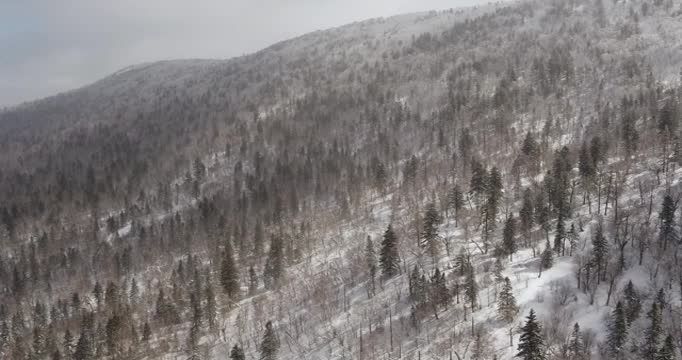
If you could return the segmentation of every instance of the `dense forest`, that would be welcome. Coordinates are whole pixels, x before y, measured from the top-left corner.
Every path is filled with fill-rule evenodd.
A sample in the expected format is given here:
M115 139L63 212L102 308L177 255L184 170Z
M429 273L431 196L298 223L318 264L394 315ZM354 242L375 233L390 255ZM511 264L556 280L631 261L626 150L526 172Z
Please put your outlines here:
M164 359L565 359L669 360L679 358L682 347L682 266L677 258L682 242L682 128L682 3L678 0L526 0L369 20L292 39L247 56L226 60L184 60L135 65L87 87L0 111L0 297L0 358L17 360Z

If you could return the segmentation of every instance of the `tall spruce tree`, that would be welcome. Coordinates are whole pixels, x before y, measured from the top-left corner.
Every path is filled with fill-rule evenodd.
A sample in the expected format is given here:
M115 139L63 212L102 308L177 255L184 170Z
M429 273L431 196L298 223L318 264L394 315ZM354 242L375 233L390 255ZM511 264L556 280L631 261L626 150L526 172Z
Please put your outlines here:
M222 259L220 277L220 281L223 291L231 300L237 300L239 296L240 285L239 284L239 273L234 258L233 249L229 237L225 243Z
M503 240L502 245L504 253L511 258L517 249L516 240L515 238L516 234L516 221L513 216L509 216L505 222L503 230Z
M383 236L380 253L380 258L379 260L382 273L385 277L390 277L394 276L398 273L399 269L398 247L397 238L391 224L389 224Z
M471 308L472 312L475 311L478 298L478 287L474 271L473 266L469 265L464 285L465 287L465 295L467 298Z
M633 321L637 319L641 311L641 302L640 297L635 288L631 280L627 284L623 292L624 309L628 323L632 323Z
M663 198L662 208L659 216L661 221L659 235L660 239L660 243L664 251L667 249L668 244L676 240L677 240L677 234L675 228L675 214L677 207L677 203L673 200L672 195L668 194Z
M264 270L264 282L267 289L277 289L281 285L281 281L284 275L284 256L282 240L281 237L273 236L271 240L270 250L269 253Z
M592 241L592 256L591 258L592 264L597 270L596 274L597 278L597 282L599 283L603 277L604 272L608 258L608 242L604 236L603 231L603 227L600 223L597 228L597 231Z
M511 282L509 278L505 276L503 285L500 293L498 299L498 305L497 309L498 317L503 321L507 323L512 323L514 320L519 310L518 305L517 307L515 296L514 298Z
M673 338L670 334L665 339L662 346L657 353L656 360L676 360L675 350L675 346Z
M622 303L619 301L612 313L609 324L609 330L607 342L611 356L615 359L618 360L623 358L624 347L628 336L628 324L625 312Z
M280 341L274 329L271 321L268 321L265 326L265 330L262 341L260 347L260 360L276 360L280 345Z
M536 318L535 311L531 309L524 326L522 327L521 332L520 340L516 357L526 360L546 360L546 351L541 327Z
M429 203L423 219L423 228L421 236L422 240L422 246L426 248L431 257L435 259L439 253L439 236L438 227L441 222L441 218L436 208L434 203Z
M662 332L662 325L661 312L658 304L655 300L652 304L651 308L647 315L650 322L650 326L646 329L644 343L642 349L642 354L643 360L656 360L660 339Z
M368 234L365 250L365 260L370 279L370 288L368 292L372 296L375 294L376 290L375 282L377 267L376 265L377 263L376 253L370 236Z
M238 344L235 344L232 348L230 354L230 359L233 360L244 360L246 359L244 351Z
M463 193L458 184L455 184L448 196L448 207L454 211L455 227L459 226L458 225L459 216L461 211L464 206L464 198Z

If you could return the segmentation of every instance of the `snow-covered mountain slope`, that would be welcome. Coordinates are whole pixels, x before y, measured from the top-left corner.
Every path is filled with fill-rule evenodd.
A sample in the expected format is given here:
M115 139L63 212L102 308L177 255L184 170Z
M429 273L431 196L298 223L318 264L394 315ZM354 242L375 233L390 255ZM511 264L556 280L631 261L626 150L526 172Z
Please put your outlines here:
M295 38L236 59L167 61L132 66L84 88L0 113L0 242L6 251L0 256L0 356L12 359L43 358L222 359L242 351L246 359L511 359L518 353L525 359L672 359L680 355L681 283L678 255L682 218L678 206L681 195L680 72L682 65L682 3L678 0L647 1L541 0L493 4L484 7L374 19ZM538 332L526 324L531 308L537 316Z

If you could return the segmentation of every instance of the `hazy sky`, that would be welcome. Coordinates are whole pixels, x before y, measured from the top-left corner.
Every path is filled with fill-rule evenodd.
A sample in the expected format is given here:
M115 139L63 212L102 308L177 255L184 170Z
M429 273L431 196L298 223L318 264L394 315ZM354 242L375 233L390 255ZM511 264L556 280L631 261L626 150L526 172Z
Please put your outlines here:
M142 62L178 58L227 58L253 52L276 42L309 32L374 17L487 3L487 0L201 0L0 0L0 107L47 96L88 84L126 66Z

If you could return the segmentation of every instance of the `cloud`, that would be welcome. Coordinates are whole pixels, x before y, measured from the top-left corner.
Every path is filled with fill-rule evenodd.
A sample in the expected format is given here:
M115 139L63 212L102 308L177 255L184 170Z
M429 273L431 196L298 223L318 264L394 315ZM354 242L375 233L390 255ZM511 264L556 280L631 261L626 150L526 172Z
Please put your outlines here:
M25 0L21 1L5 1L0 4L0 22L3 28L0 39L0 107L55 94L59 92L83 86L129 65L149 61L183 58L228 58L256 51L273 43L309 32L369 18L411 12L471 5L485 2L480 0L198 0L121 0L113 1L63 0L57 1Z

